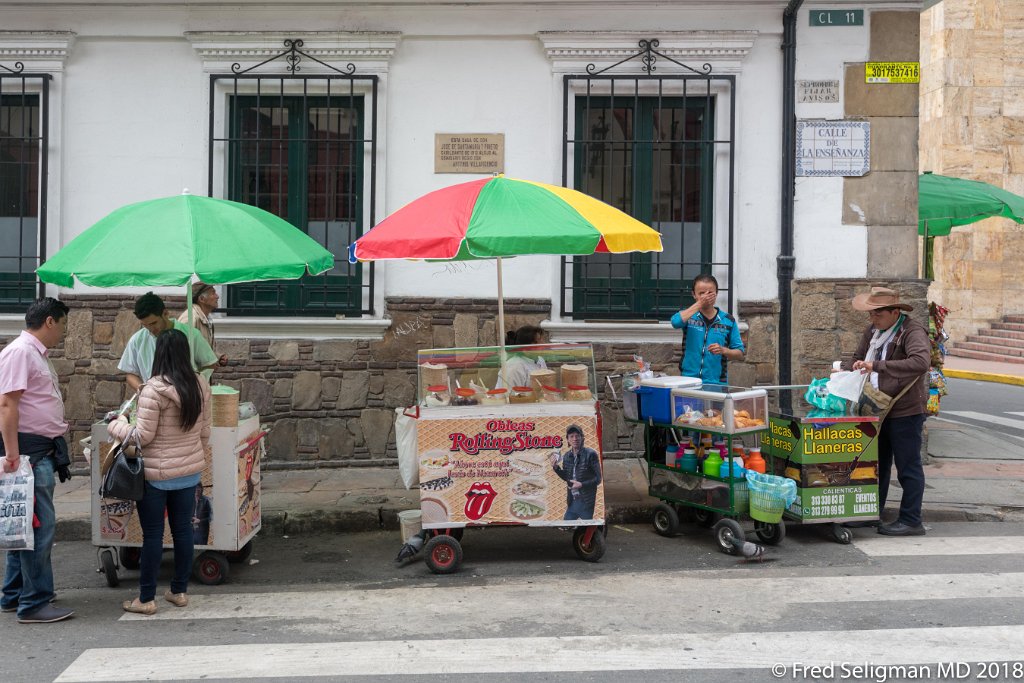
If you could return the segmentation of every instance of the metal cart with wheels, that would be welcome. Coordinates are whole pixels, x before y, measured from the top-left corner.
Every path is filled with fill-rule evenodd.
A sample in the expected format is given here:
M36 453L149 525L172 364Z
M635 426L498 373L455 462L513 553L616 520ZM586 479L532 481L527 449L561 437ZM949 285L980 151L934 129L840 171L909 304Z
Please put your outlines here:
M681 388L672 390L672 424L660 423L652 419L630 420L644 424L644 442L650 495L662 501L654 509L653 522L656 533L665 536L675 536L685 512L698 524L712 529L719 549L726 553L735 553L734 539L746 537L744 525L749 519L749 488L741 474L724 477L701 471L686 471L676 464L666 462L665 455L669 445L682 441L691 434L710 434L723 440L730 455L735 444L743 443L746 447L759 445L761 434L767 430L765 392L722 386L705 386L699 389ZM779 544L786 534L784 524L751 520L758 539L767 544Z
M766 387L769 399L769 431L761 435L761 445L771 472L797 481L797 500L784 511L784 520L794 523L823 525L831 539L840 544L850 544L853 532L842 524L849 522L879 521L877 435L882 417L857 415L855 406L844 412L829 412L816 409L804 400L807 385Z
M260 431L259 416L253 416L232 426L214 426L211 431L209 458L197 491L193 523L195 546L198 553L193 563L193 578L202 584L217 585L228 579L231 564L244 562L251 555L253 538L261 528L261 503L260 470L266 432ZM93 424L91 440L93 454L90 465L91 478L92 542L97 548L98 572L103 574L109 587L119 586L121 571L138 569L141 554L142 536L134 502L101 498L98 493L102 465L111 448L106 423ZM165 527L163 544L164 550L173 548L169 530Z

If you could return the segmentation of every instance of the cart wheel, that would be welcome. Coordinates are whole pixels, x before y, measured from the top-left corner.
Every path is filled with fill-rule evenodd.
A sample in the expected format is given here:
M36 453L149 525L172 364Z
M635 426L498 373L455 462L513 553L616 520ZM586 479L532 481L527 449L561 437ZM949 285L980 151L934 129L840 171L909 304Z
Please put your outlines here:
M653 523L655 531L661 536L670 537L675 535L679 529L679 516L673 507L664 503L660 503L655 507L653 515Z
M243 562L251 556L253 547L251 539L238 550L226 552L224 554L229 563L238 564Z
M693 520L699 525L706 528L710 528L715 525L718 518L715 512L701 508L693 508Z
M448 574L456 572L459 568L463 559L463 553L458 540L445 534L441 534L430 539L425 546L425 561L429 569L436 574Z
M100 556L101 570L104 574L107 585L112 588L118 587L119 581L116 564L113 554L113 549L108 549L100 552Z
M193 574L197 581L205 585L219 585L225 581L229 572L229 566L227 558L222 554L218 552L208 550L201 553L194 562L193 567Z
M851 530L839 524L832 524L832 528L831 530L834 540L839 543L844 545L852 543L853 534Z
M769 545L777 545L785 538L785 522L776 523L778 524L755 521L755 533L762 542Z
M440 529L435 529L431 530L431 536L445 535L449 536L457 541L462 541L464 530L461 526L456 528Z
M119 557L121 566L130 570L136 570L140 567L141 553L141 548L133 547L121 547L119 550Z
M607 547L605 535L600 528L594 528L589 543L584 541L587 531L589 527L577 527L573 535L573 547L578 557L583 560L589 562L598 562L604 555Z
M723 518L715 525L714 530L715 536L721 551L727 554L733 554L737 551L731 541L736 538L744 539L745 535L741 526L735 519Z

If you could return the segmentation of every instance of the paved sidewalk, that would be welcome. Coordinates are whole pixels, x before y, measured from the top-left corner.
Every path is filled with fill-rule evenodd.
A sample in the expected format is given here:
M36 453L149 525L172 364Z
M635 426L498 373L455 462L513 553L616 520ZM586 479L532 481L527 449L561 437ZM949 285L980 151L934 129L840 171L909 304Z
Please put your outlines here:
M945 375L949 377L984 381L1024 386L1024 363L1015 363L988 361L952 356L947 356L943 368Z
M931 418L927 423L929 457L925 467L927 486L924 502L924 521L1024 521L1024 443L994 437L985 430ZM397 512L418 507L418 490L405 490L396 468L357 468L264 471L262 485L264 530L271 533L356 532L398 527ZM636 523L648 521L657 500L647 495L645 463L633 458L605 460L605 489L609 523ZM89 477L77 476L67 484L58 484L55 498L59 540L90 540ZM1024 365L1002 364L949 357L948 370L974 373L984 381L1003 381L1008 377L1024 385ZM889 498L890 512L898 505L900 491L894 472Z

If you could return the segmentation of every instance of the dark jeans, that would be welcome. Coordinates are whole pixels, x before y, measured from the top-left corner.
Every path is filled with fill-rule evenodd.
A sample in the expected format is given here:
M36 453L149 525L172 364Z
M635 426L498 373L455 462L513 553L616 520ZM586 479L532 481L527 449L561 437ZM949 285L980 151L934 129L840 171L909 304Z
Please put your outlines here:
M51 456L40 458L33 466L34 480L34 512L40 523L34 530L34 551L10 551L6 553L6 566L3 587L3 598L0 602L4 608L16 607L18 616L23 617L47 605L54 596L54 583L51 558L56 522L53 494L55 486L55 462Z
M880 512L884 509L891 477L891 467L895 464L899 483L903 491L898 520L909 526L919 526L922 522L921 512L925 483L925 477L921 460L922 430L926 414L885 419L881 427L878 439Z
M140 587L139 602L149 602L155 598L157 579L162 553L165 514L172 535L174 550L174 572L170 586L172 593L186 593L192 565L194 547L193 538L192 515L195 504L195 486L174 490L160 490L146 482L143 499L137 503L140 524L143 534L143 542L140 561Z

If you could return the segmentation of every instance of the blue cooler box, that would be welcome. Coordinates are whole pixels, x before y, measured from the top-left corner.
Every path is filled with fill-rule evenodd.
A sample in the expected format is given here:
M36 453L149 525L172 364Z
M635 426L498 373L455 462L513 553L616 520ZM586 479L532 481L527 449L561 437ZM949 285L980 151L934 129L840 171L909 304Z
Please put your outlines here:
M652 420L656 423L671 424L672 420L672 390L679 388L701 388L702 382L699 378L668 376L643 379L637 389L638 413L641 420Z

